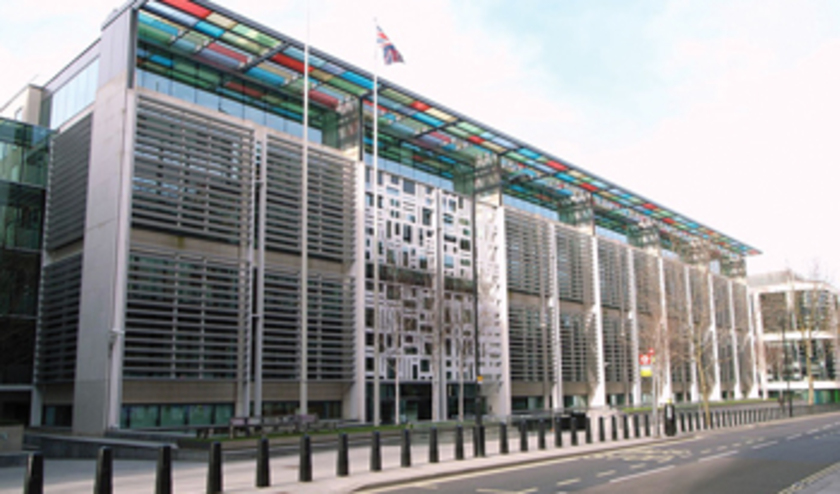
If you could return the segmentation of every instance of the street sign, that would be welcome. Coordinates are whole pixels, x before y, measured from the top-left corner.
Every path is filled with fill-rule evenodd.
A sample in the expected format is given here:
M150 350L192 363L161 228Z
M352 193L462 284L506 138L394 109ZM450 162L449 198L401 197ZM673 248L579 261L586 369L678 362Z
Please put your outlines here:
M639 358L640 365L643 366L650 366L651 362L651 358L650 355L645 354L641 354Z

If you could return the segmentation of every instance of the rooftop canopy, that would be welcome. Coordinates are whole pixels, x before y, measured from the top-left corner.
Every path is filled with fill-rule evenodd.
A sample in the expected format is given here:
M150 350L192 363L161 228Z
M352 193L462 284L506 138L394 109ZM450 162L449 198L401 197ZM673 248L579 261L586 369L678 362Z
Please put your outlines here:
M405 140L417 151L414 159L420 163L433 152L436 161L457 160L475 166L483 156L495 155L501 168L501 182L506 194L549 207L578 191L592 193L597 225L626 232L628 227L650 218L666 237L689 240L693 237L706 240L730 256L757 255L760 251L726 235L595 175L572 164L380 78L378 82L378 113L380 130ZM256 82L267 89L264 93L231 80L223 82L232 91L248 91L250 97L271 101L271 88L302 93L305 49L302 43L214 4L201 0L139 0L133 3L138 10L138 33L142 38ZM349 99L361 99L368 111L372 110L373 77L370 73L315 49L310 49L309 67L311 101L334 109Z

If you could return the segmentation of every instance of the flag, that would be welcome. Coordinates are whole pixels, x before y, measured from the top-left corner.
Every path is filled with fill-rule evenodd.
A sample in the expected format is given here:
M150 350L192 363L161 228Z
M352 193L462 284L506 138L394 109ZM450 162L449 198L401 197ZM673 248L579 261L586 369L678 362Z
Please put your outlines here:
M377 42L383 52L385 65L389 65L395 63L404 63L403 57L379 26L377 26Z

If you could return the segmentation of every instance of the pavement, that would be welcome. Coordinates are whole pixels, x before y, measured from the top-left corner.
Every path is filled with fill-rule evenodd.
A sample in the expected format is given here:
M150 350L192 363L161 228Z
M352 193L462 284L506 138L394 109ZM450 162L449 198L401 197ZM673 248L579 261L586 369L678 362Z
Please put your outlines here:
M298 458L294 456L280 456L271 458L271 487L255 489L256 463L253 459L226 458L224 466L224 493L349 493L364 489L374 489L409 481L416 483L452 475L460 475L505 467L513 467L612 450L658 444L671 440L680 440L693 436L692 432L682 433L675 438L635 438L612 441L607 420L606 442L598 442L597 431L593 431L593 444L585 444L584 435L579 433L580 446L571 446L570 433L564 432L562 448L554 448L552 431L546 434L547 450L539 450L536 432L530 432L528 452L519 452L519 432L509 429L510 454L500 454L498 439L488 438L485 458L473 458L472 441L465 440L465 461L455 461L452 433L440 434L440 463L428 463L428 446L425 441L411 447L412 467L400 467L400 446L382 445L382 472L369 472L370 452L368 447L350 447L350 477L336 477L336 451L320 451L313 453L313 482L298 482ZM45 459L45 492L49 494L92 492L96 467L95 460ZM114 492L121 494L151 494L154 490L155 462L142 460L114 460ZM206 488L207 466L205 462L178 461L173 464L173 487L175 493L204 493ZM812 494L840 493L840 462L798 483L785 492L804 492ZM0 472L0 494L22 493L25 469L21 467L1 467Z

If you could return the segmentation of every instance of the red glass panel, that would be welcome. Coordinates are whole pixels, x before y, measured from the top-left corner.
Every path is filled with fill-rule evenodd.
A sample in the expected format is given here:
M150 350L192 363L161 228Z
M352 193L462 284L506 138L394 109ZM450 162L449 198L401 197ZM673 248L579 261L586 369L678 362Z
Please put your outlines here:
M478 144L480 144L484 142L484 139L481 138L477 136L473 135L474 136L470 136L466 139L469 141Z
M552 168L557 170L560 171L567 171L568 167L558 162L551 160L549 160L546 164Z
M229 89L243 93L254 98L262 98L264 95L264 93L254 88L249 87L233 81L229 81L224 85Z
M279 54L279 53L270 58L274 61L282 65L292 69L302 74L304 71L304 63L283 54ZM309 69L310 73L313 69L310 65Z
M245 63L248 61L248 57L242 54L227 48L216 43L212 43L206 48L232 59L239 61L241 63Z
M212 11L196 4L188 0L160 0L163 2L182 11L203 19L210 15Z
M650 203L645 203L641 206L644 208L650 210L656 210L657 208L656 206Z
M430 106L420 101L415 101L410 104L411 107L420 111L424 111L430 108Z
M594 192L599 190L599 188L591 184L587 183L583 183L579 184L579 188L580 187L591 192Z
M317 91L311 90L309 94L310 94L310 98L314 101L329 107L334 108L338 107L338 100L333 97Z
M671 218L664 218L663 221L668 224L673 224L676 222Z

